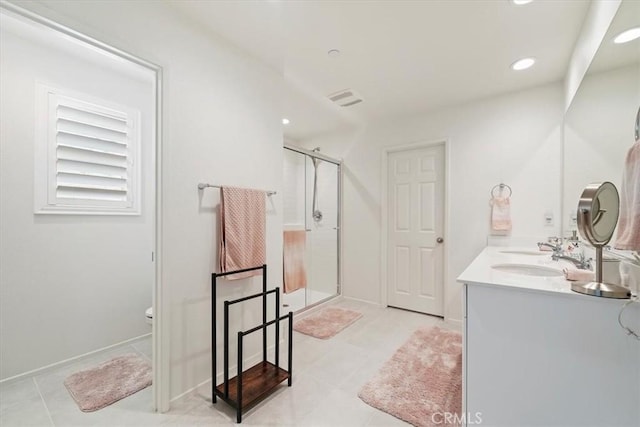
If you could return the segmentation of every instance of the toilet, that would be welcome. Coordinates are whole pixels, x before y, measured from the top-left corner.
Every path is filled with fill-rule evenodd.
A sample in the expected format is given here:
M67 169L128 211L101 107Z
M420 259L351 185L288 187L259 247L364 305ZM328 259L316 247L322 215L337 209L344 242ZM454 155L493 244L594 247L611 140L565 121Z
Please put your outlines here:
M153 307L149 307L145 312L146 322L147 323L151 325L152 325L153 321Z

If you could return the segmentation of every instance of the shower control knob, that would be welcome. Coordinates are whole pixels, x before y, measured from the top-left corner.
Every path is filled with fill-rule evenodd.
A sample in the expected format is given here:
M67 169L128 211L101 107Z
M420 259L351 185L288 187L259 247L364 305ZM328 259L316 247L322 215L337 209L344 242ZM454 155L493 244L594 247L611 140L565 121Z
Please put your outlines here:
M441 237L439 237L436 239L437 243L443 243L444 241L445 240Z

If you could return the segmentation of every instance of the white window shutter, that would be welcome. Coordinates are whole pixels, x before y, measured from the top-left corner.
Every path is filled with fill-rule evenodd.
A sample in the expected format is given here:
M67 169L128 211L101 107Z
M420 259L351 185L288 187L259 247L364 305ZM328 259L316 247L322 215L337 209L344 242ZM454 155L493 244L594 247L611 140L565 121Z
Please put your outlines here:
M139 214L139 174L137 158L140 149L139 126L139 111L87 96L70 95L58 89L42 86L47 95L40 98L47 101L46 162L46 202L36 204L36 213L130 214Z

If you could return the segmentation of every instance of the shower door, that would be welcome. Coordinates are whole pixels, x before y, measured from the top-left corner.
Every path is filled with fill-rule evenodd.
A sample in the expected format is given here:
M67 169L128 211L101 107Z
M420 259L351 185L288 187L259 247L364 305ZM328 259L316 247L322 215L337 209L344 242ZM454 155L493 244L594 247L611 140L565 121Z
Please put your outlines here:
M303 288L285 293L283 302L289 310L298 311L337 295L340 291L339 269L340 175L340 162L321 155L316 152L293 148L285 148L284 173L284 231L304 231L304 269L306 276L306 284Z

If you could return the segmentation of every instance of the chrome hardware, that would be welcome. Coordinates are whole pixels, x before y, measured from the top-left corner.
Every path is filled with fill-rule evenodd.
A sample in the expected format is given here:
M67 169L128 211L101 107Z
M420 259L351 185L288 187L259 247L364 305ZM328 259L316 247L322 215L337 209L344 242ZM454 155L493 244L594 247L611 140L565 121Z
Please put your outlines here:
M502 183L496 185L491 189L490 193L492 198L496 198L498 196L495 192L496 189L500 190L499 191L499 195L503 195L502 194L505 188L508 189L509 193L507 197L505 198L510 198L512 194L512 190L510 186L506 184Z
M592 264L591 265L592 260L591 258L587 258L581 253L578 258L554 253L551 258L555 261L557 261L561 259L569 261L573 263L578 269L587 270L591 270Z
M544 247L548 247L552 249L554 257L556 255L562 255L563 253L562 243L554 244L543 242L542 242L537 243L537 244L539 248Z
M216 185L207 183L198 183L197 187L199 191L200 190L203 190L207 188L221 188L224 186L220 185ZM277 192L276 191L264 190L267 196L271 196L277 194Z

